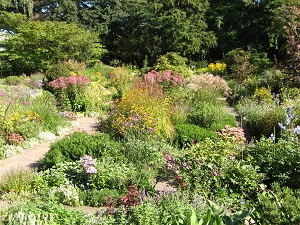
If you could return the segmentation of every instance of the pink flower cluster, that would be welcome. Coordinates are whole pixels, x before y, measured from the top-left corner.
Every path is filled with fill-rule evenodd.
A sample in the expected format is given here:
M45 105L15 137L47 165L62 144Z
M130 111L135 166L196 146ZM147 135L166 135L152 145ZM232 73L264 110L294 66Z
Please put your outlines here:
M181 76L176 72L172 72L169 70L167 70L162 73L153 70L144 75L145 80L151 83L157 82L158 83L165 84L168 86L176 86L184 83L184 78Z
M92 158L92 157L88 155L84 155L84 156L80 158L80 165L82 165L84 169L87 174L95 174L97 173L97 169L94 167L97 166L96 160Z
M85 76L83 75L73 76L75 75L70 75L70 76L65 78L65 77L62 76L57 79L50 82L49 83L49 84L52 88L57 89L59 88L63 90L63 91L67 89L70 86L74 86L76 85L80 88L82 88L86 86L90 83L89 79Z
M216 133L222 138L226 140L231 140L235 142L240 144L244 144L246 140L244 132L242 128L238 127L231 127L228 125L227 125L219 132Z
M18 146L23 144L24 140L24 139L21 135L16 133L13 133L9 135L7 139L8 143L11 145L16 145Z

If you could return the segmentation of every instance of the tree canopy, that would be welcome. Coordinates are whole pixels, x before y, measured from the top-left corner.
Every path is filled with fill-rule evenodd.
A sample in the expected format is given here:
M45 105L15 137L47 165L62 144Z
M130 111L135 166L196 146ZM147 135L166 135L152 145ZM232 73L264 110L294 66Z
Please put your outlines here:
M63 60L72 59L80 61L99 60L102 53L104 52L101 45L95 39L96 36L91 32L84 30L74 23L58 22L44 21L46 22L34 21L30 20L15 27L12 33L8 35L3 41L2 47L6 50L1 52L2 58L9 64L10 64L14 71L25 72L34 72L38 70L46 70L51 65Z
M299 8L299 1L295 0L206 0L201 1L195 0L90 0L83 1L78 0L0 0L0 28L9 31L12 35L16 30L17 24L26 24L29 20L48 23L48 21L77 25L80 34L93 32L93 42L102 44L109 52L101 59L108 64L112 59L117 59L123 62L142 66L145 58L149 60L149 65L153 65L159 57L169 52L175 52L191 61L197 61L205 59L212 61L218 60L233 49L240 48L247 50L254 49L261 52L268 52L271 58L275 53L281 58L285 58L290 35L283 25L283 21L278 19L278 11L284 6L294 6ZM42 33L49 34L37 25L35 29L42 29ZM22 35L11 36L12 40ZM23 32L19 26L17 32ZM78 49L77 45L71 48ZM67 37L62 35L63 39ZM33 25L30 29L34 29Z

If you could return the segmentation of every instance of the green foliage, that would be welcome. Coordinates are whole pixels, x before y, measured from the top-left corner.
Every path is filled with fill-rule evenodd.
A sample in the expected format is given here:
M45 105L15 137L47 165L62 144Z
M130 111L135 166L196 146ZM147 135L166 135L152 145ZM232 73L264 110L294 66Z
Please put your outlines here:
M106 204L106 198L109 197L113 198L114 202L117 202L120 196L120 194L117 190L111 189L104 189L96 190L98 189L94 189L90 190L82 191L80 193L80 198L84 203L84 205L92 206L94 207L105 206Z
M210 138L214 139L218 137L218 135L214 132L198 126L193 124L178 124L174 126L175 132L172 142L174 145L180 147L180 148L189 146L189 145L205 140L206 138Z
M38 96L31 100L31 104L29 105L32 110L33 111L40 115L43 119L41 122L43 131L49 131L55 134L57 134L58 128L67 126L67 120L60 116L56 107L56 101L54 95L47 91L43 91L42 93L43 94Z
M186 64L187 59L183 57L181 57L178 53L172 52L170 52L166 54L157 59L155 64L154 66L155 70L162 72L168 70L172 71L173 72L178 72L178 74L185 78L189 77L191 74L189 69L187 65Z
M15 170L11 170L7 173L1 177L0 192L0 194L3 194L11 192L18 193L26 192L30 192L34 189L33 188L32 184L36 176L36 172L32 170L14 169Z
M250 197L255 194L257 189L262 182L263 175L258 172L258 168L254 167L255 163L251 164L237 159L242 153L243 149L244 148L228 141L206 139L184 150L181 155L176 156L166 155L168 170L175 174L174 179L180 188L199 193L199 194L213 196L225 199L229 196L233 198L241 198Z
M116 142L111 140L107 134L101 134L97 133L93 134L89 134L84 131L77 131L66 137L56 142L51 144L50 149L45 155L45 157L42 161L42 165L46 168L49 168L57 164L65 161L70 162L74 161L79 160L82 156L87 155L98 158L104 155L108 154L112 154L112 156L117 155L118 148L122 146Z
M255 210L251 215L254 220L259 224L264 224L268 225L275 224L287 224L296 225L300 223L300 218L299 214L300 206L299 197L300 199L300 194L299 190L293 190L287 187L280 187L279 183L274 183L271 190L266 190L261 193L259 193L257 198L258 200L255 206Z
M59 163L52 167L44 170L39 171L38 175L37 173L37 178L35 182L35 187L38 191L43 188L48 187L58 187L70 182L74 185L87 188L88 184L87 185L89 178L90 180L89 174L87 174L83 166L82 166L80 161L78 160L79 161L69 162L65 161L61 163Z
M191 108L187 116L188 116L188 121L191 123L204 128L209 129L207 130L217 131L225 126L225 125L236 126L236 122L234 116L231 115L223 109L223 107L211 105L211 104L204 102L195 106L195 108Z
M172 0L167 2L151 1L153 2L141 1L138 4L129 2L128 7L125 12L129 14L126 17L126 23L120 22L115 24L114 30L109 37L113 40L117 51L112 52L115 57L127 63L131 62L135 62L142 68L143 62L146 54L149 62L149 66L152 66L158 58L170 52L176 52L182 56L191 59L194 55L197 60L206 54L209 48L215 46L216 42L215 35L209 31L205 19L205 14L208 9L208 1L199 2L194 0L186 2L182 2L178 5L176 1ZM123 22L123 19L118 20ZM179 74L183 76L184 74Z
M2 56L7 56L7 60L12 66L15 71L28 73L35 72L39 70L47 70L51 65L63 60L71 58L80 61L90 60L91 58L99 56L94 54L94 49L99 47L100 43L96 46L95 36L90 32L83 29L72 23L60 23L48 21L41 22L37 21L29 21L17 27L13 32L18 35L10 35L4 42L5 51L0 52Z
M280 133L280 128L277 123L282 123L286 118L286 110L284 107L278 106L273 102L262 101L259 103L255 100L250 99L246 98L241 101L237 107L239 113L242 117L244 123L250 128L253 135L258 139L262 136L270 137L272 133L276 135Z
M262 140L252 145L248 146L245 156L247 160L256 165L260 167L260 172L266 174L266 178L265 182L268 184L275 182L279 183L282 186L287 186L293 188L299 188L299 179L300 175L299 164L300 159L299 148L299 142L293 142L280 140L276 143L274 143L270 140L263 138Z
M110 81L111 85L115 87L117 90L120 97L123 97L124 93L129 90L132 84L133 78L132 74L130 74L130 70L129 72L126 68L120 67L118 67L116 68L110 72L109 77L110 75Z
M9 76L5 78L5 84L10 85L17 85L21 83L21 77L15 76Z
M40 132L42 131L43 127L41 126L41 122L37 121L32 121L30 122L29 122L17 125L15 131L17 133L21 135L25 140L31 138L37 137Z
M125 192L130 185L140 185L140 172L135 168L133 164L124 163L121 161L117 162L113 159L106 157L108 158L103 158L103 160L99 162L96 168L98 172L91 177L91 188L100 190L105 188L110 189L115 189L121 192ZM148 179L148 177L143 177L142 179ZM140 188L146 188L145 187Z
M59 60L56 64L52 65L51 66L47 71L46 74L46 78L48 82L52 81L60 77L68 77L70 75L70 71L66 64L65 64L60 61Z
M76 211L71 209L67 209L62 205L49 202L50 203L36 202L30 201L26 201L21 203L16 204L12 204L9 208L3 220L4 224L29 224L33 222L31 221L36 221L36 223L45 224L50 224L57 225L55 224L65 225L72 224L76 225L83 224L87 224L88 221L83 212Z
M124 144L124 155L128 162L133 163L137 168L142 170L146 169L150 169L154 172L158 169L164 164L164 160L162 152L167 150L169 146L161 141L151 140L145 140L134 139L130 140Z

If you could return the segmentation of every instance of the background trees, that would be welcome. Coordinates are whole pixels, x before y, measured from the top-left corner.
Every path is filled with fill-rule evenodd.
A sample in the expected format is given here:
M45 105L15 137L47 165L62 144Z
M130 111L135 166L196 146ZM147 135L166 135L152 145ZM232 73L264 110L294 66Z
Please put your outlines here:
M191 0L187 1L169 0L165 1L157 0L89 0L85 1L77 0L0 0L1 20L1 28L10 31L16 28L16 24L22 23L30 18L35 21L46 21L74 23L80 28L94 33L93 41L101 43L109 51L100 59L107 64L116 59L122 62L142 66L146 58L150 66L154 64L159 57L169 52L176 52L190 61L197 61L206 60L210 62L221 59L224 55L233 49L255 50L259 52L267 52L272 61L275 53L278 60L288 59L287 53L289 38L289 31L283 27L287 21L291 21L290 16L283 19L283 15L289 15L283 10L283 6L291 6L300 7L296 0L266 0L262 1L252 0L209 0L201 1ZM22 13L25 17L20 17L17 13Z
M47 21L43 22L30 20L24 21L22 23L10 25L10 23L6 26L12 28L11 32L3 42L3 47L5 50L1 52L2 60L2 66L4 65L7 67L1 69L5 71L8 67L15 72L29 74L40 70L44 71L57 62L69 59L74 59L83 62L88 62L89 60L98 59L103 52L102 47L97 41L92 32L89 32L79 27L75 23L55 22Z

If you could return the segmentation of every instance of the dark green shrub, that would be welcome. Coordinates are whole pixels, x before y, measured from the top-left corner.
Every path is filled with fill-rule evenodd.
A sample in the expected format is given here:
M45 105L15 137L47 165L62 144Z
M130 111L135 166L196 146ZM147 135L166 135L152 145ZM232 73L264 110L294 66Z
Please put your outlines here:
M5 83L8 85L17 85L21 83L21 77L15 76L10 76L5 78Z
M110 198L114 199L114 202L117 202L120 196L119 192L117 190L103 189L99 190L93 189L94 190L89 190L80 192L80 198L84 203L84 205L92 206L94 207L105 206L106 204L106 198L108 197L112 197Z
M46 78L48 82L52 81L60 77L68 77L70 75L70 71L67 65L59 61L57 64L53 65L52 66L47 72L46 74Z
M94 158L98 158L102 156L110 153L112 157L116 156L117 151L121 148L121 144L111 140L109 136L110 135L97 133L93 134L89 134L83 131L77 131L66 137L50 145L50 150L46 153L44 158L42 161L42 165L47 168L49 168L57 164L65 161L70 162L78 160L85 155L89 155Z
M260 172L266 174L266 178L265 183L269 185L274 182L278 182L282 186L287 186L291 188L300 188L300 144L297 142L290 142L279 140L277 144L268 139L262 138L262 140L250 146L246 149L245 154L246 160L250 161L255 165L260 166Z
M193 142L198 142L203 140L207 138L218 138L218 135L214 132L198 126L193 124L177 124L179 125L175 125L174 130L175 128L175 133L173 139L173 144L182 148L182 147L190 145Z
M258 200L255 205L255 210L252 214L251 217L255 220L256 224L261 224L270 225L277 224L300 225L300 213L299 215L300 207L300 191L296 190L294 191L287 187L282 187L277 183L272 184L272 190L265 191L258 194Z

